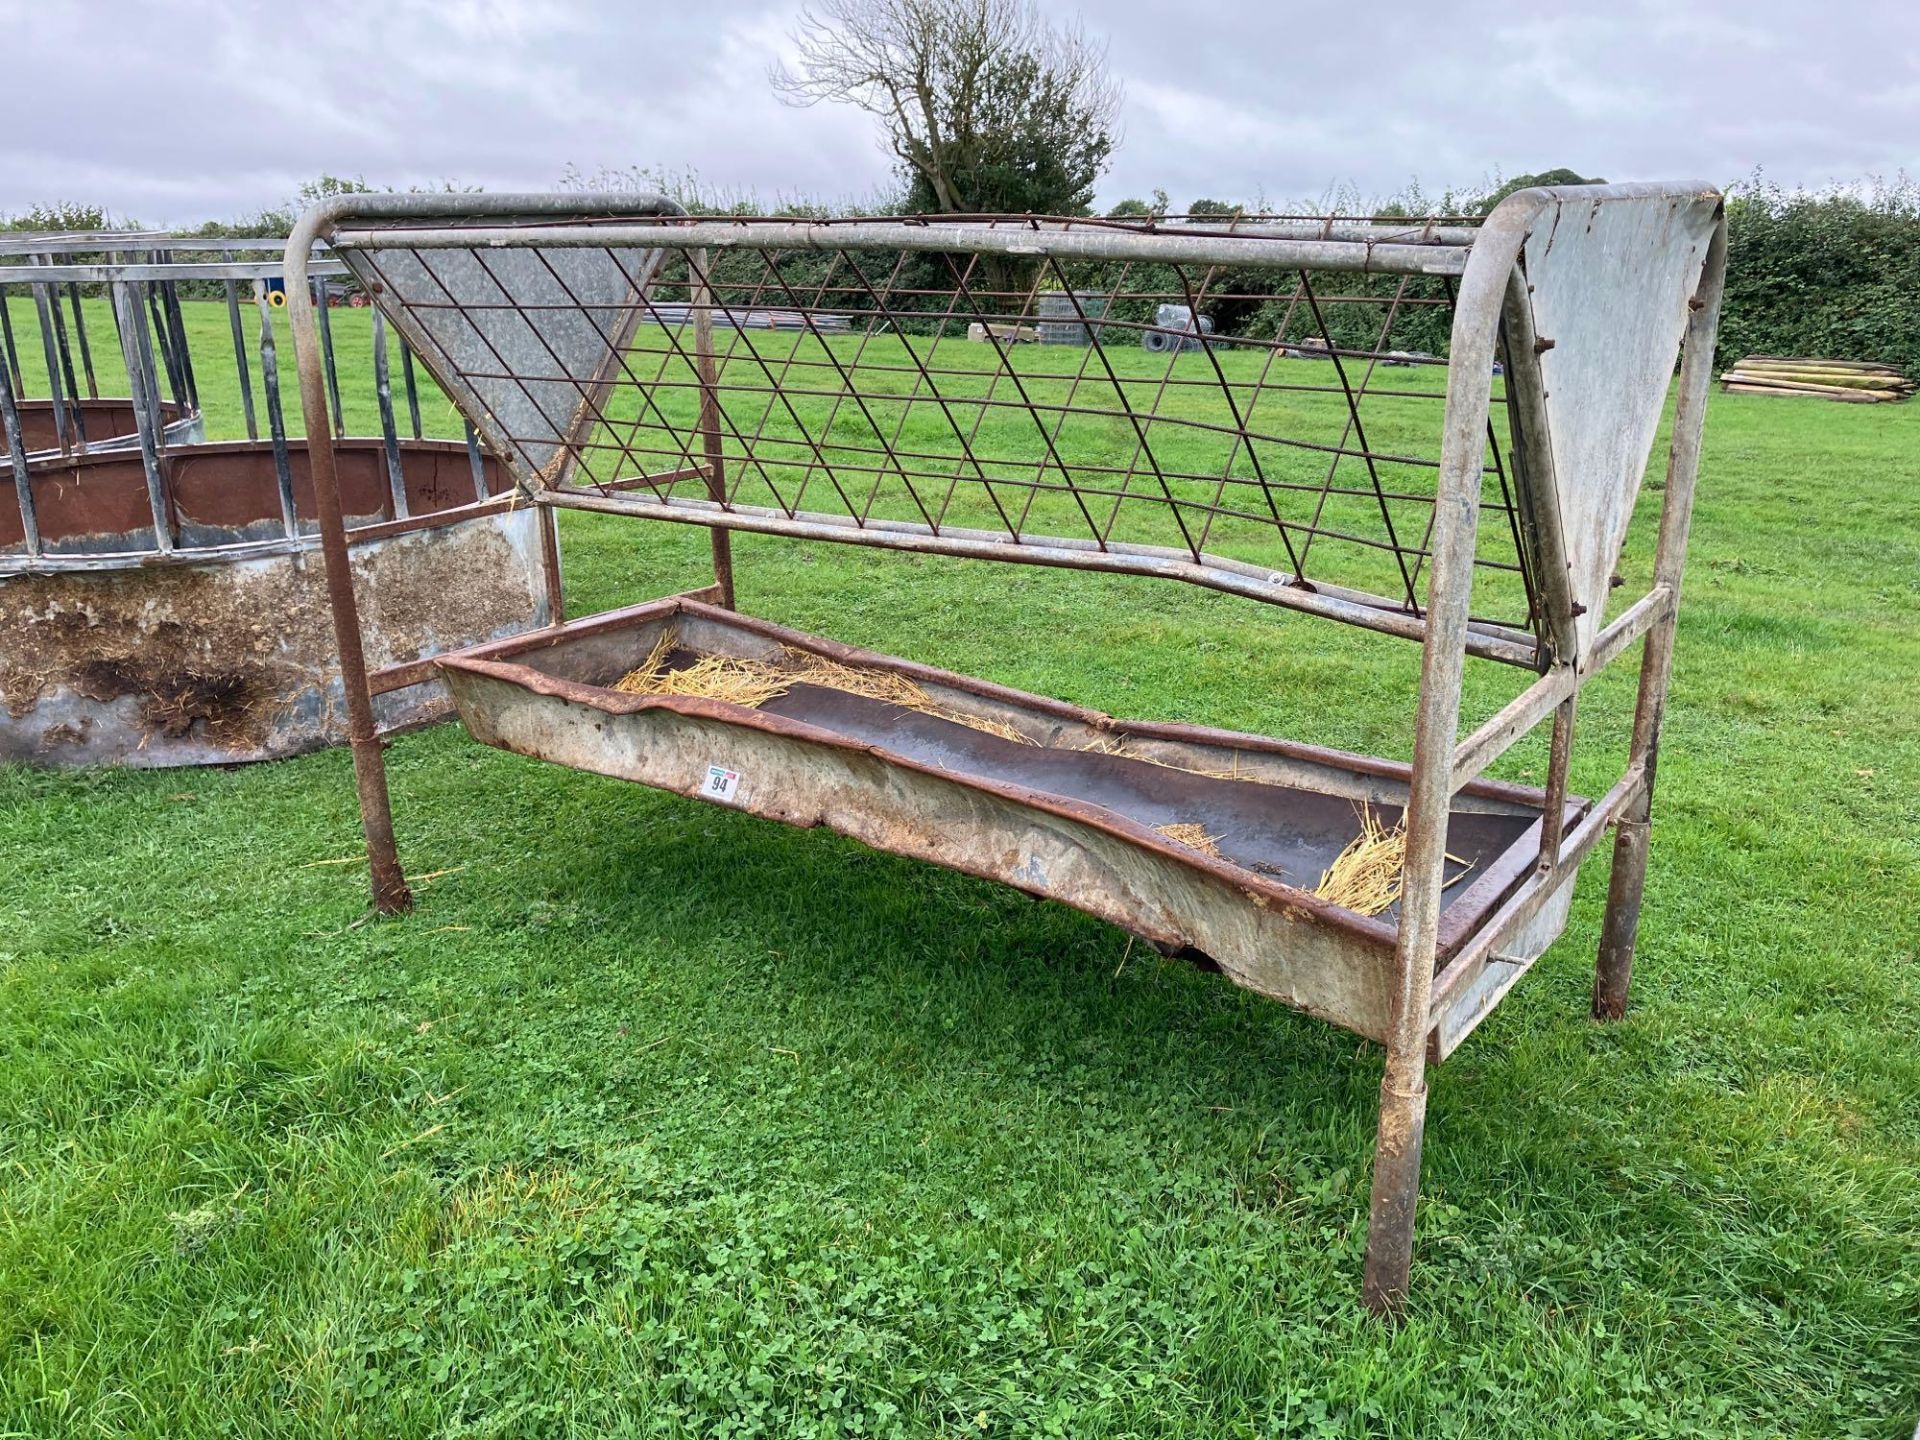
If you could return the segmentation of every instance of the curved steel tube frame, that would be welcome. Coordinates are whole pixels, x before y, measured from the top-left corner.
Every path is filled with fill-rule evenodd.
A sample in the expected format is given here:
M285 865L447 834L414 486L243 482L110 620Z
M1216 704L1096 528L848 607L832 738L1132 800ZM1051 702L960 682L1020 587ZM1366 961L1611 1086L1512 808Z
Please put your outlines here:
M620 214L681 214L679 206L661 196L613 196L589 206L579 196L468 196L456 207L443 197L424 196L336 197L308 209L287 241L284 266L289 312L328 590L345 693L349 734L376 910L389 914L409 908L413 900L397 855L381 745L377 731L359 618L348 562L348 544L332 446L337 430L329 410L323 365L325 353L308 282L309 262L314 249L345 216L375 214L421 218L481 213L504 215L606 213L611 204ZM552 619L556 625L565 618L556 530L550 510L542 513L541 544Z
M1339 602L1300 607L1418 639L1423 646L1393 998L1381 1097L1363 1298L1375 1312L1397 1311L1407 1294L1430 1063L1443 1058L1493 1008L1531 962L1505 959L1500 948L1544 909L1612 825L1619 830L1592 1002L1596 1019L1618 1018L1626 1004L1647 854L1647 827L1725 269L1726 230L1717 195L1706 186L1629 185L1524 191L1506 199L1477 232L1421 233L1362 225L1273 227L1277 235L1143 234L1097 226L1060 226L1035 235L1048 253L1232 263L1246 245L1286 243L1290 265L1458 275L1430 572L1424 614L1379 625L1363 604ZM1573 627L1582 610L1560 583L1540 650L1501 655L1468 614L1494 359L1508 363L1516 445L1538 466L1551 468L1537 358L1554 342L1534 335L1524 254L1535 225L1556 205L1597 203L1711 207L1711 233L1688 300L1652 587L1581 645ZM504 223L549 217L540 245L654 244L660 227L577 223L595 216L668 216L676 209L659 196L350 197L330 201L307 213L288 245L287 267L303 398L315 456L329 584L353 716L355 757L376 907L390 912L410 904L395 845L379 744L375 739L334 479L323 442L329 435L313 313L300 280L307 253L350 219L382 227L384 241L418 248L527 243L527 231ZM1445 832L1452 797L1544 718L1554 718L1547 795L1565 797L1576 695L1586 678L1646 637L1629 762L1618 782L1569 829L1545 824L1537 870L1436 976ZM1510 704L1465 739L1458 736L1462 666L1467 653L1493 654L1543 672ZM863 225L793 222L730 239L726 220L676 225L676 248L737 243L837 246L859 243ZM933 249L1006 244L1005 227L949 227L918 241L889 224L868 226L873 242ZM724 526L808 534L791 516L778 524L724 512L718 504L665 517L714 526L717 574L731 601L730 569L719 565ZM538 504L647 513L644 501L583 496L560 487L531 495ZM1170 574L1161 564L1125 564L1124 557L1064 554L1039 562ZM963 554L991 552L870 535L821 537ZM473 228L480 216L500 216L502 229Z

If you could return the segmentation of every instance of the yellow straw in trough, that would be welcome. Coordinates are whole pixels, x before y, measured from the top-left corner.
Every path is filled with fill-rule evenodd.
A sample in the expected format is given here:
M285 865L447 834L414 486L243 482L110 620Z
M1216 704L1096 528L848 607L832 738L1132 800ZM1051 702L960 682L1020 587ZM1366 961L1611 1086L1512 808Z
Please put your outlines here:
M724 655L704 655L690 665L677 670L668 670L665 663L677 640L671 631L662 634L642 665L621 678L613 688L626 693L692 696L718 699L753 708L785 692L791 682L777 670L765 662Z
M785 648L784 657L796 682L832 689L918 711L931 711L933 707L929 697L918 685L890 671L863 669L843 664L809 652Z
M1365 801L1359 808L1361 833L1339 853L1323 874L1313 893L1320 898L1364 916L1378 916L1397 902L1402 895L1407 838L1404 819L1390 830L1383 826ZM1445 858L1470 869L1471 863L1449 853ZM1464 869L1443 883L1450 885L1466 873Z
M1188 848L1193 849L1214 859L1225 859L1217 843L1218 837L1208 833L1204 826L1195 823L1181 822L1154 827L1158 833Z
M891 671L850 666L809 652L785 647L779 660L708 654L679 669L667 669L668 658L679 642L676 631L662 633L641 665L620 678L612 687L624 693L705 697L754 708L800 684L828 688L924 713L1017 743L1036 743L1007 723L970 714L937 704L919 685Z

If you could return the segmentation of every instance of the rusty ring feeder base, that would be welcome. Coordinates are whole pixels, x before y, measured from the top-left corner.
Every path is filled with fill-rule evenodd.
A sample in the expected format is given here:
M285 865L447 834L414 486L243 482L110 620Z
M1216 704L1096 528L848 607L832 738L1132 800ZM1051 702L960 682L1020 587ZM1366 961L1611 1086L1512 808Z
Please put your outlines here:
M175 545L158 547L138 450L30 463L44 553L28 557L11 494L0 500L0 760L59 766L111 763L147 768L273 759L346 740L338 662L322 579L304 443L287 446L297 537L286 535L273 445L263 441L175 447L167 452ZM368 609L367 651L377 666L398 665L550 623L536 513L509 509L504 495L478 504L469 453L461 444L407 441L399 448L410 520L385 520L390 483L380 440L338 442L356 582ZM383 730L443 719L451 709L445 690L430 681L379 696L375 707ZM11 470L0 472L0 490L13 490ZM492 485L505 484L488 460Z

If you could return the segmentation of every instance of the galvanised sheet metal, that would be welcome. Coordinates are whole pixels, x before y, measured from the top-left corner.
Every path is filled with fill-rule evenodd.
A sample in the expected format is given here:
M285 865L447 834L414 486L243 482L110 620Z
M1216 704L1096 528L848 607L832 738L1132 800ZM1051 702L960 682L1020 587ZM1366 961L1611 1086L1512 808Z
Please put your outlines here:
M1626 533L1646 471L1706 255L1719 219L1721 196L1703 186L1698 192L1621 200L1576 189L1547 191L1531 220L1522 254L1550 463L1538 463L1537 451L1523 450L1522 466L1536 506L1551 505L1561 551L1541 558L1563 566L1576 649L1570 660L1583 658L1602 622Z
M1312 895L1320 871L1359 829L1357 806L1371 803L1390 826L1406 798L1405 766L1287 742L1183 726L1139 724L828 641L684 599L670 599L440 658L439 667L474 738L516 752L712 801L803 827L823 825L869 844L1056 899L1122 926L1170 952L1202 955L1239 984L1377 1039L1387 1031L1395 915L1366 918ZM705 698L629 695L610 688L669 627L689 652L768 657L788 646L907 677L945 706L1011 726L1034 742L1023 745L952 721L822 687L800 685L754 709ZM1470 865L1446 889L1441 959L1453 953L1534 868L1542 791L1483 781L1458 797L1448 847ZM1156 826L1198 822L1217 840L1219 859L1166 837ZM1543 949L1557 922L1526 938Z
M559 484L569 474L577 445L598 421L597 406L620 366L620 353L642 317L642 301L662 254L652 244L551 251L458 245L434 250L378 246L376 230L363 248L335 252L495 452L508 458L516 480L529 485ZM531 219L526 206L501 208L488 197L461 197L457 208L504 219ZM433 197L390 197L395 215L445 213L446 203ZM665 205L654 197L630 197L636 207ZM610 208L623 197L608 196Z

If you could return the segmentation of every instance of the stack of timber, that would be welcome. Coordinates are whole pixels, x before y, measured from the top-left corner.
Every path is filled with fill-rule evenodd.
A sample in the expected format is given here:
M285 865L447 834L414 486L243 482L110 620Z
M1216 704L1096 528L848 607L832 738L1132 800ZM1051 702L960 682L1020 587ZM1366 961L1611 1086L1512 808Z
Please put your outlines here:
M1747 357L1721 376L1724 389L1735 394L1810 395L1852 403L1887 403L1905 400L1913 394L1917 384L1894 367L1874 362L1755 355Z

